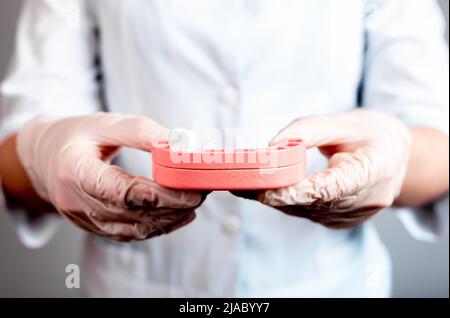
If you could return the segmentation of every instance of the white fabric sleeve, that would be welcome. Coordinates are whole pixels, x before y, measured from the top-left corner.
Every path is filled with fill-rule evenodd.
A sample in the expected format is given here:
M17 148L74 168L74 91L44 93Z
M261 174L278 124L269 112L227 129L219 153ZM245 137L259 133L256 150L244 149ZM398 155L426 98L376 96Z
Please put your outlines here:
M445 22L438 4L433 0L411 0L407 1L373 0L367 3L366 30L366 54L365 69L362 84L362 107L381 110L393 114L410 126L424 126L436 128L448 135L449 125L449 71L448 46L445 40ZM448 194L430 206L413 209L401 209L398 214L406 227L415 238L422 240L433 240L447 231L449 220Z
M92 113L101 109L100 104L98 79L99 71L95 62L96 48L93 19L84 0L28 0L24 2L18 22L13 56L7 76L2 82L0 88L0 143L9 135L18 131L28 121L37 116L64 117ZM7 211L16 223L18 234L24 245L35 248L44 245L54 233L58 223L57 216L45 216L37 218L30 218L32 211L16 210L10 212L0 187L0 213Z
M8 215L15 226L16 232L20 240L25 247L32 249L39 248L47 244L56 232L62 219L58 214L53 213L43 214L38 217L32 217L31 210L30 212L23 209L17 209L13 207L8 208ZM2 184L0 178L0 208L5 211L9 205L2 189Z

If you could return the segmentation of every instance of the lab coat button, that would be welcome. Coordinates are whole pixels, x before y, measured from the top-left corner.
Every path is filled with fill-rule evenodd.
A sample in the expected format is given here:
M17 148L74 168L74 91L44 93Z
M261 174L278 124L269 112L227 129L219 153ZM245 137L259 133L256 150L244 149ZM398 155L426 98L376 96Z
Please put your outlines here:
M240 229L241 225L241 220L236 216L229 216L225 221L223 224L223 227L226 232L230 233L234 233L238 231Z
M224 105L230 106L234 104L238 101L239 95L239 94L236 88L229 86L227 87L225 87L221 93L221 101L222 101Z

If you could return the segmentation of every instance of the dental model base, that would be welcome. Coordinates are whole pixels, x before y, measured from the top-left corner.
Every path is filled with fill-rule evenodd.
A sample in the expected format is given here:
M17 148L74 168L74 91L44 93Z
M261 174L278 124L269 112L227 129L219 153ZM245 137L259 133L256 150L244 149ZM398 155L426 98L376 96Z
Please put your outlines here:
M290 139L271 147L263 149L241 149L231 150L215 149L187 152L171 150L168 141L162 140L158 142L152 153L153 159L153 178L160 185L171 188L190 190L251 190L280 188L292 185L301 181L306 176L306 152L304 144L300 139Z

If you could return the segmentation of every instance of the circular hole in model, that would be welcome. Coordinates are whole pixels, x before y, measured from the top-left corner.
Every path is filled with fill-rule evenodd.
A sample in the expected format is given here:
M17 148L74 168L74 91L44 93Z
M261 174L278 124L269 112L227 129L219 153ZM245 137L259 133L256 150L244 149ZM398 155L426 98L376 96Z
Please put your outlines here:
M224 150L222 149L207 149L203 151L207 152L224 152Z

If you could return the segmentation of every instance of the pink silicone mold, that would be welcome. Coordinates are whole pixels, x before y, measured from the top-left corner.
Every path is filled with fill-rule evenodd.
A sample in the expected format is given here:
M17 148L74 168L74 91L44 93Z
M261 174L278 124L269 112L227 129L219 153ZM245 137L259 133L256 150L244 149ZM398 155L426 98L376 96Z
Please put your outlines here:
M298 183L306 176L306 152L304 144L301 139L289 139L269 148L259 149L238 149L234 150L212 149L191 152L171 151L168 141L164 140L159 141L153 150L153 178L159 185L179 189L204 190L246 190L269 189L284 187Z

